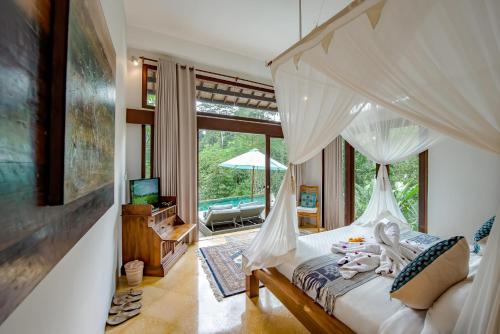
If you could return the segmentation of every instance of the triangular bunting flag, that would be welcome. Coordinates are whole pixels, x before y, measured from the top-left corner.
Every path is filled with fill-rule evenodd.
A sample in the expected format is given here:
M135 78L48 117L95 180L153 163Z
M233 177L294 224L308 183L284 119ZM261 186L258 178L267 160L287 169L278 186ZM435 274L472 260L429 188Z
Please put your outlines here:
M302 55L302 53L300 53L296 54L293 58L293 61L296 68L298 71L298 66L300 59Z
M373 29L375 29L375 28L379 21L384 6L386 2L386 0L385 0L380 1L380 2L368 9L366 13L369 20Z
M326 54L327 54L333 38L334 32L335 31L332 31L326 35L321 42L321 45L325 53Z

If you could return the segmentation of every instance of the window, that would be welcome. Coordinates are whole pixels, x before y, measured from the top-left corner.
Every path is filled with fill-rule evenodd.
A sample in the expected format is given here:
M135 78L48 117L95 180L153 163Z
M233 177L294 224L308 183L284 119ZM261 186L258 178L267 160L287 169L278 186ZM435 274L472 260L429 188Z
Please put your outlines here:
M157 67L153 65L147 64L143 64L142 73L142 108L154 109L156 105L156 75Z
M280 121L273 87L265 84L229 77L230 79L223 75L211 74L210 76L202 74L205 71L201 71L196 76L196 87L197 109L200 113L216 114L230 117L247 118L278 122Z
M397 163L388 166L389 177L393 188L393 192L397 202L404 216L414 231L415 230L426 232L427 224L427 150L419 155ZM355 150L346 142L343 154L345 177L345 216L346 222L352 222L362 215L368 204L372 194L376 176L377 165Z
M233 80L223 79L228 76L212 73L212 75L196 74L196 88L197 108L198 112L205 113L210 113L232 117L247 118L279 122L280 120L274 93L272 86L242 79L229 77ZM142 108L154 109L156 105L156 78L157 66L144 63L142 70ZM198 72L204 73L207 71L198 70Z
M417 155L406 160L390 165L389 172L389 178L391 182L396 200L404 216L407 220L414 230L418 230L419 200L419 158Z
M142 178L151 178L153 175L153 126L144 124L142 126L142 157L141 172Z
M363 213L367 207L373 191L373 187L375 183L376 169L376 164L372 161L368 159L358 151L355 151L355 219L359 218Z
M233 105L214 103L203 102L199 100L197 102L197 111L203 113L242 118L252 118L256 119L276 122L280 122L279 113L276 111L257 109L246 107L242 107L237 105Z

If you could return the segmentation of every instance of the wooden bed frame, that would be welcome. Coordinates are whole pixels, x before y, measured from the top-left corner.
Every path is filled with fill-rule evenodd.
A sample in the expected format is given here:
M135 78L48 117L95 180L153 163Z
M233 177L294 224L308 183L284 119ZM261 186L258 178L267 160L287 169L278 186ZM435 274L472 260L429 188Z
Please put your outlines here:
M328 315L319 304L315 303L312 299L301 290L293 285L290 281L275 268L269 268L252 271L252 275L246 277L246 293L249 298L259 297L259 282L263 283L267 289L271 291L284 305L307 329L313 333L354 333L348 326L333 316Z

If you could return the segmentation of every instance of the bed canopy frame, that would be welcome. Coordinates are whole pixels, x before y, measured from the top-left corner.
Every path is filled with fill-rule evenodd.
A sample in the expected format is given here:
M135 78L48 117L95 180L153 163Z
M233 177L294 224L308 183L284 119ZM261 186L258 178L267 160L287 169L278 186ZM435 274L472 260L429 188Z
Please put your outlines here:
M426 149L438 140L440 135L446 135L500 155L500 2L493 0L474 2L466 0L355 0L347 7L269 63L273 77L283 131L291 164L303 163L315 155L341 134L354 146L370 158L382 165L403 159ZM280 264L284 256L296 247L297 223L293 177L289 167L279 192L274 206L260 231L245 254L245 270L249 277L249 287L253 285L251 278L266 275L266 269ZM477 277L457 324L462 332L472 333L487 332L500 326L495 312L499 307L500 258L496 256L500 249L500 228L495 224ZM399 208L392 207L390 186L384 168L380 168L379 182L372 197L378 197L371 213L359 224L371 224L381 213L401 218Z

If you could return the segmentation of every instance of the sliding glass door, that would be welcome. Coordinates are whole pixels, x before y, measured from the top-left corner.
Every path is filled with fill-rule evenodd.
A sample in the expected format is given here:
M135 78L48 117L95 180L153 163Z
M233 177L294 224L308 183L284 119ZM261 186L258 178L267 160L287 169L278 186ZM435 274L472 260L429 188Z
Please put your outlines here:
M198 133L198 210L202 213L207 211L211 206L218 205L237 207L241 204L253 202L265 205L265 135L200 129Z
M288 160L286 144L283 138L279 138L269 137L269 145L270 149L269 156L270 161L269 166L270 166L269 189L269 209L273 207L280 187L284 177L286 170L288 167Z
M280 124L275 121L279 115L274 111L256 110L240 106L224 105L197 101L198 151L198 210L201 233L206 236L254 228L258 228L265 218L276 196L282 179L287 168L287 158Z

